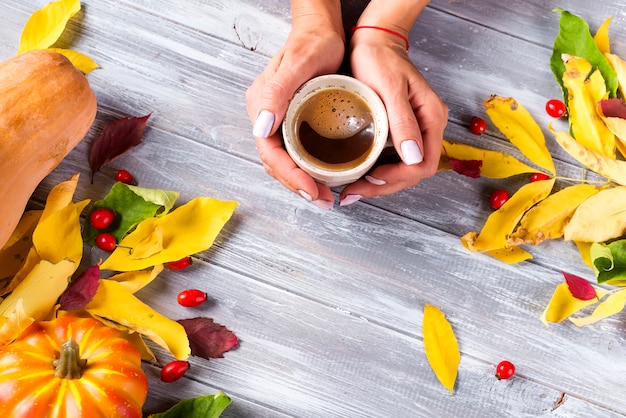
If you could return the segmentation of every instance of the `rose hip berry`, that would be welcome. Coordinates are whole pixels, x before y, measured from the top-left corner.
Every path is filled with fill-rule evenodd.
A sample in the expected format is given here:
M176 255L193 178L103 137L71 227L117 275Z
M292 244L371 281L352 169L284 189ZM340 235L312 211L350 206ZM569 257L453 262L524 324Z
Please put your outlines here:
M183 377L189 368L189 362L181 360L175 360L165 365L162 369L160 375L161 380L168 383L173 382Z
M116 238L110 233L99 233L95 238L95 243L97 247L105 251L109 251L110 252L114 250L117 244Z
M207 293L197 289L187 289L179 293L177 298L178 302L181 306L188 307L196 307L202 304L207 301Z
M514 375L515 371L515 367L510 361L502 360L496 367L496 372L495 376L500 380L505 380L510 378Z
M192 264L191 257L187 256L178 260L165 263L170 270L182 270L187 268L188 267Z
M554 118L562 118L566 113L566 105L561 101L557 99L552 99L547 101L546 106L546 111L548 115Z
M469 127L470 132L474 134L475 135L480 135L486 132L486 122L481 118L477 117L473 117L470 122Z
M119 169L115 174L115 180L122 183L131 185L135 184L135 182L133 176L127 170Z
M529 181L532 183L533 182L546 180L550 179L550 176L546 174L542 173L533 173L530 177Z
M100 230L108 228L112 224L115 219L116 215L115 211L107 208L97 208L90 213L89 220L90 224L95 228Z
M489 200L490 204L493 209L498 209L501 207L508 201L509 197L508 193L504 190L502 189L498 189L493 191L491 195Z

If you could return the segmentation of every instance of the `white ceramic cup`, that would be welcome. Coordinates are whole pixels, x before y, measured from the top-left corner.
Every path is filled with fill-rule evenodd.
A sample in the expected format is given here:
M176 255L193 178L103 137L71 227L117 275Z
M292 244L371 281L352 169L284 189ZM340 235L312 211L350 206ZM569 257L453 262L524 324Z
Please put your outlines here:
M368 86L354 78L349 76L333 74L313 78L298 89L290 102L283 124L283 134L286 150L297 165L316 180L330 187L334 187L351 183L360 178L370 170L377 160L388 142L388 122L386 110L380 97ZM317 95L328 94L337 89L346 90L361 99L371 117L371 123L369 127L373 133L373 142L369 150L358 159L358 163L340 164L330 164L322 162L310 154L303 146L299 138L302 111L311 103L310 99ZM333 106L326 106L320 111L327 112L334 112ZM334 115L330 113L324 116L330 120Z

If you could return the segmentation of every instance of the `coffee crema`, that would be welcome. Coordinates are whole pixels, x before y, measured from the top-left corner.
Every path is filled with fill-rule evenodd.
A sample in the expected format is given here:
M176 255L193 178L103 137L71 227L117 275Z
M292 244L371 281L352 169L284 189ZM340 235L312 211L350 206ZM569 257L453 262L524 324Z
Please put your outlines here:
M373 147L375 132L374 122L371 110L364 100L357 95L341 88L334 88L320 91L308 98L302 105L301 112L296 121L296 128L298 141L304 153L318 164L332 170L343 170L355 167L366 160Z

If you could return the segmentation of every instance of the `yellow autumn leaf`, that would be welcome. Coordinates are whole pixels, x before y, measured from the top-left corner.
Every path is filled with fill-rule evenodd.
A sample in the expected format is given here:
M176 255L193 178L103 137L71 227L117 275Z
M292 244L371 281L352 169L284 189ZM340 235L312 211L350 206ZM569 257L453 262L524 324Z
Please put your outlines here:
M600 111L602 119L609 130L614 134L616 142L615 143L617 149L622 156L626 156L626 120L619 117L607 117L603 116L601 110Z
M613 133L607 128L598 111L598 102L609 97L606 88L606 84L599 70L593 68L587 59L572 56L565 61L565 71L562 78L563 85L568 89L568 113L573 138L582 145L598 153L611 158L615 158L615 139Z
M568 240L591 242L604 242L622 236L626 230L626 186L620 186L603 190L592 196L582 203L574 213L564 232L564 240Z
M575 140L568 132L562 131L555 131L550 123L549 130L553 133L558 144L575 159L584 166L597 173L608 178L610 180L622 185L626 185L626 162L607 157L584 146Z
M577 184L563 189L549 196L526 212L522 218L518 227L509 240L509 245L518 245L527 244L536 245L547 239L557 239L563 236L565 226L569 221L574 212L583 201L600 191L599 187L586 184Z
M19 222L6 244L0 251L0 296L6 294L2 290L9 287L9 279L17 273L22 265L32 245L32 234L41 216L42 210L32 210L24 212Z
M608 53L605 53L605 56L616 73L617 74L619 90L622 96L622 97L626 97L626 62L617 55Z
M39 49L46 49L56 42L63 32L69 19L77 13L80 9L80 0L59 0L47 4L42 8L34 12L27 21L22 32L18 51L18 55L30 50Z
M581 256L582 261L588 266L592 268L594 267L591 259L590 250L592 243L593 242L576 241L575 240L575 244Z
M612 17L608 17L603 23L596 32L594 36L594 41L598 49L603 53L610 53L609 30L610 24L612 20Z
M494 124L509 140L513 144L532 162L550 173L555 173L555 167L550 153L546 145L542 129L539 126L528 111L513 98L507 98L494 95L484 101L486 112Z
M426 304L424 308L423 327L422 331L423 333L425 353L429 363L440 383L449 390L452 395L458 371L458 366L460 362L460 353L457 340L455 336L452 328L442 311L434 306Z
M598 305L591 314L585 317L578 318L574 317L569 318L574 324L580 327L595 323L600 320L618 313L622 311L626 305L626 288L613 292L601 302Z
M596 288L596 292L597 298L586 300L577 299L572 294L566 282L562 282L557 286L551 299L541 316L541 320L548 328L550 323L557 323L562 321L569 317L573 314L588 306L595 304L608 293L606 290Z
M508 264L515 264L532 258L531 254L523 249L517 246L512 246L510 247L504 248L486 251L484 253L493 257L500 261L504 262Z
M547 197L550 193L555 182L555 178L546 180L528 183L523 186L515 193L510 198L501 208L495 211L489 216L482 229L473 243L473 247L478 251L483 251L498 250L509 247L508 240L524 214L533 206Z
M63 259L57 263L53 263L46 260L41 260L16 287L11 294L6 297L0 305L0 344L5 344L13 340L25 328L21 325L27 323L26 319L42 320L54 307L60 295L67 287L70 279L76 267L75 263L68 259ZM26 320L21 323L21 319Z
M87 75L92 71L100 67L92 58L80 52L72 50L67 49L55 48L47 48L65 56L76 68L84 74Z
M119 273L108 278L108 280L117 281L131 293L134 293L141 289L150 283L163 271L164 267L161 263L151 268L138 271L131 271Z
M130 292L119 282L104 279L100 281L96 294L84 309L93 316L107 319L143 335L169 351L176 358L182 360L187 359L191 353L189 342L185 329L181 324L168 318L141 301Z
M471 160L479 160L483 162L480 170L481 176L492 178L505 178L520 174L537 172L537 169L523 163L512 156L505 153L478 148L467 144L453 143L443 140L442 156L464 161ZM451 166L444 168L451 169Z
M156 225L149 235L132 248L129 258L136 260L144 259L157 254L163 250L163 227L160 225Z
M74 194L76 190L79 178L79 174L74 174L71 178L58 184L52 188L47 197L44 209L41 218L42 221L52 214L72 204Z
M155 217L147 219L138 224L135 230L129 234L121 241L116 249L101 265L101 269L121 271L141 270L155 265L177 260L195 253L208 249L224 225L230 218L238 203L233 201L222 201L207 197L199 197L161 217ZM151 236L157 227L161 227L163 231L163 250L145 258L135 259L132 255L134 249Z

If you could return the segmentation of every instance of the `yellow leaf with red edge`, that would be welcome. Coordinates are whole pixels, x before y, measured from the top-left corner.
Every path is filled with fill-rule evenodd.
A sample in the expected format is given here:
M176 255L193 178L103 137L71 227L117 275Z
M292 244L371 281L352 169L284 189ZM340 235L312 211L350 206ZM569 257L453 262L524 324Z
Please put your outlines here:
M610 24L612 20L612 17L608 17L602 24L595 33L594 37L594 41L598 49L603 53L610 53L609 30Z
M568 92L568 114L573 138L582 145L594 151L610 158L615 158L615 136L607 127L602 119L598 107L601 100L608 98L609 93L606 89L606 84L599 70L593 68L587 59L576 57L569 57L565 63L565 70L562 81Z
M508 240L524 214L533 206L547 197L550 193L555 182L554 177L552 179L528 183L520 188L517 192L513 194L505 204L499 209L495 211L489 216L482 229L475 240L472 244L477 251L484 251L497 250L509 247Z
M551 155L546 145L543 132L530 113L520 104L515 99L494 95L484 101L486 112L494 124L509 140L514 145L532 162L550 173L555 173L555 166Z
M574 139L568 132L562 131L555 131L550 124L549 128L554 135L556 140L565 151L584 166L597 173L606 177L610 180L622 185L626 185L626 162L607 157L583 145Z
M424 308L423 326L422 329L424 341L425 353L429 363L440 383L449 390L452 395L458 371L458 366L460 362L460 353L457 340L455 336L451 325L445 317L442 311L434 306L426 304Z
M130 233L121 241L116 249L101 265L101 269L121 271L141 270L155 265L177 260L195 253L206 250L210 247L224 225L230 218L238 203L233 201L223 201L206 197L199 197L161 217L148 218L137 225L136 229ZM163 232L163 249L145 258L137 259L132 256L133 249L143 242L151 237L157 227L161 227Z
M541 317L541 321L547 326L551 323L557 323L562 321L579 311L598 302L598 300L604 297L608 292L602 289L596 289L597 299L583 300L575 298L570 291L567 283L563 282L558 285L557 286L551 299L544 311Z
M626 186L620 186L603 190L584 201L578 208L565 228L564 233L564 239L569 240L591 242L604 242L614 238L621 237L626 231Z
M510 245L518 245L527 244L536 245L547 239L557 239L563 236L565 226L570 220L574 212L582 202L600 191L599 187L586 184L579 184L567 187L549 196L526 212L522 218L519 225L508 241Z
M48 48L54 51L63 55L80 71L84 74L87 75L92 71L100 67L93 59L86 55L77 51L67 49L53 48Z
M505 178L520 174L537 172L537 169L523 163L514 157L505 153L478 148L467 144L453 143L443 140L442 156L445 163L446 158L451 158L464 161L472 160L481 161L482 165L480 169L481 176L492 178ZM441 165L440 169L451 169L451 167Z
M622 311L626 305L626 288L613 292L601 302L598 305L591 314L585 317L570 317L569 319L576 325L580 327L595 323L600 320L616 314Z
M112 321L132 331L140 333L162 347L166 349L176 358L180 360L187 359L190 355L191 351L188 338L184 327L177 322L168 318L141 301L130 292L119 282L105 279L101 280L94 298L85 306L85 310L94 316Z
M65 29L66 25L70 18L76 14L80 9L80 0L59 0L47 4L33 13L24 26L21 36L18 54L21 54L30 50L39 49L46 49L55 43L59 38Z
M53 309L62 292L67 288L70 279L76 267L75 263L68 259L63 259L56 264L43 259L35 265L13 291L0 304L0 345L8 343L18 336L26 327L30 323L44 319Z

